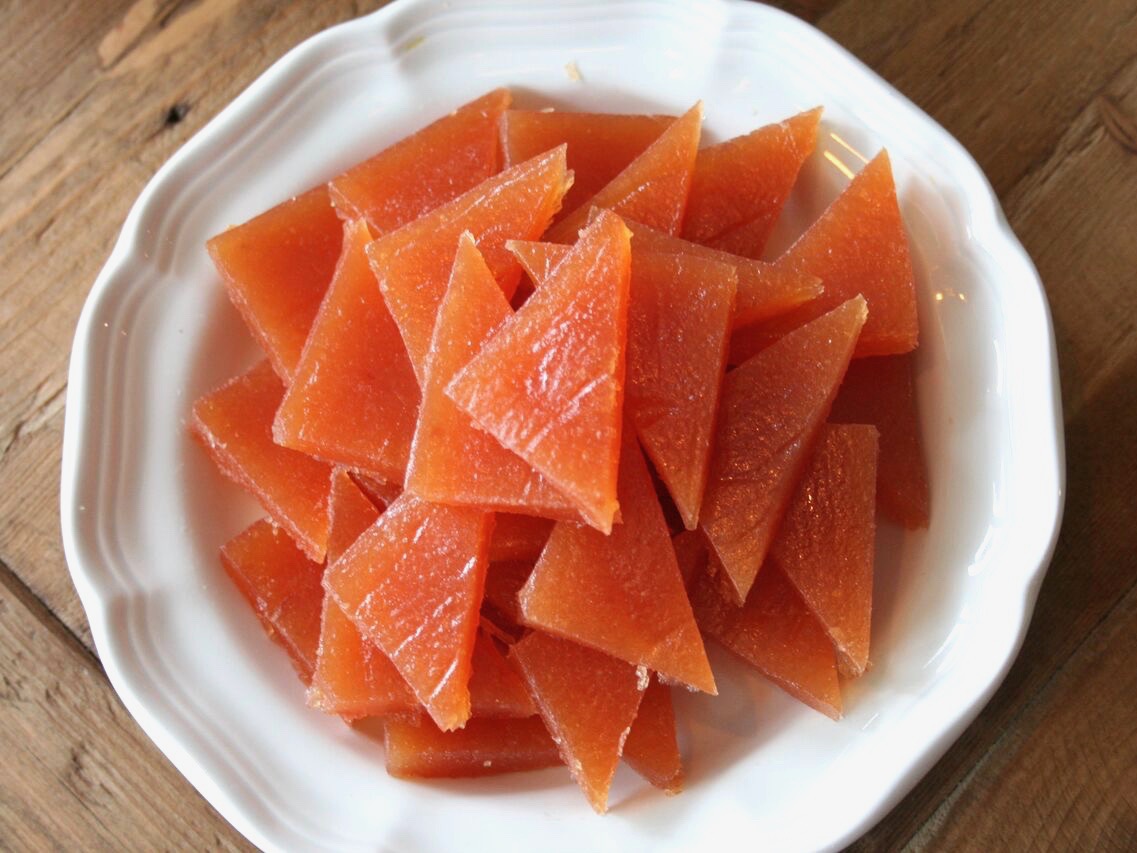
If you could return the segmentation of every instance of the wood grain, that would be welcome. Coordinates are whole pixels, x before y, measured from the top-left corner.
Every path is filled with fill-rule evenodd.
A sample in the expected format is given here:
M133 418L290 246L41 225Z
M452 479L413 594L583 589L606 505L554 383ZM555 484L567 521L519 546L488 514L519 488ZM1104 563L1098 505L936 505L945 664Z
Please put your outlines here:
M914 791L857 845L860 849L1137 849L1137 710L1132 653L1137 637L1137 462L1132 451L1137 434L1137 162L1132 143L1137 120L1137 0L998 0L787 0L784 7L812 21L889 80L963 141L987 173L1046 285L1056 329L1066 416L1069 494L1062 536L1020 657L989 706ZM0 2L5 38L0 50L0 295L0 629L0 846L19 848L198 848L247 846L160 756L123 709L103 673L63 561L58 518L60 444L69 346L81 305L134 199L152 174L177 148L288 48L332 23L372 10L381 1L137 0L32 2Z
M64 849L118 849L128 840L131 849L246 849L247 845L197 795L185 780L159 755L119 703L96 660L6 568L0 567L0 708L0 777L4 782L4 796L0 800L0 845L8 849L34 849L51 845Z

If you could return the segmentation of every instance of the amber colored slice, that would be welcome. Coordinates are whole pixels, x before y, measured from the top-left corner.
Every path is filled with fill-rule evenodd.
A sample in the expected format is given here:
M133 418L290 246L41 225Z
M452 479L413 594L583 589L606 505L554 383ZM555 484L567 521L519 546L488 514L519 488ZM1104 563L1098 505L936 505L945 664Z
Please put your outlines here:
M769 564L762 569L745 604L741 608L721 597L717 583L706 574L693 583L691 599L701 630L742 659L795 698L833 719L839 719L843 712L834 647L817 619L804 603L797 591L775 564Z
M350 720L363 717L397 715L411 719L418 717L422 707L403 677L377 645L363 638L356 626L331 596L327 595L324 601L319 650L315 672L307 698L309 706L328 713L338 714Z
M347 469L338 468L333 472L329 502L329 532L326 553L326 561L329 566L346 552L359 536L378 519L381 510L358 485Z
M699 531L684 530L673 536L672 542L680 572L686 586L689 587L693 579L699 576L706 570L708 558L707 546L703 534Z
M563 195L571 185L571 174L566 171L564 148L559 148L501 172L446 204L371 243L366 250L386 302L402 336L420 384L435 323L437 311L446 290L460 236L469 230L507 299L512 296L520 277L520 267L504 245L510 239L537 239L560 208Z
M211 238L206 244L210 255L224 282L230 299L277 372L286 381L291 378L312 324L330 282L340 254L343 235L342 225L331 204L326 187L320 186L287 201L241 225L233 227Z
M500 442L542 473L551 484L572 500L588 523L607 533L617 509L616 477L620 451L630 264L629 234L619 217L604 211L582 234L581 238L547 281L454 378L446 389L447 395Z
M376 473L388 480L401 481L405 470L420 400L419 388L402 341L378 289L364 251L370 240L367 224L360 221L344 224L344 251L327 294L314 323L293 379L273 423L276 442L330 461Z
M863 423L875 425L881 434L876 498L878 506L886 515L909 529L926 528L929 522L929 488L914 387L912 355L860 359L851 364L833 405L830 420L837 423Z
M763 324L770 339L817 317L859 294L868 302L869 314L854 357L901 354L913 350L919 342L914 277L907 236L900 215L888 154L883 151L868 163L820 218L774 264L782 270L817 276L824 282L824 294L809 303Z
M656 253L633 245L627 337L626 407L643 445L673 499L688 529L695 529L703 494L737 282L735 267L691 254ZM541 242L510 242L509 246L539 288L570 250L567 246Z
M469 687L472 656L484 586L486 558L492 515L475 510L430 504L404 492L325 574L325 587L367 640L377 644L389 657L433 719L444 731L461 727L471 714Z
M592 647L710 694L716 693L714 680L690 606L668 532L644 459L633 436L627 434L620 463L619 492L624 520L606 536L584 525L569 522L557 523L543 552L519 597L526 624Z
M441 304L424 372L423 399L407 473L406 489L427 501L571 519L581 518L571 502L528 463L481 428L445 394L445 387L507 320L514 314L468 232L460 238L449 285Z
M857 297L788 335L731 372L724 381L719 425L699 524L725 571L736 603L744 601L762 563L844 375L867 313L864 300Z
M538 711L525 684L517 672L508 662L488 632L483 628L478 631L474 648L470 685L472 718L517 718L535 715Z
M701 131L703 109L701 101L673 123L648 148L596 194L569 213L544 237L551 242L571 243L586 224L591 208L606 208L620 215L671 234L676 234L680 231L687 202Z
M808 273L741 257L674 237L629 220L628 225L633 234L633 245L636 250L688 255L735 266L737 275L737 288L732 328L737 328L786 313L817 297L824 291L820 279Z
M314 561L324 561L328 533L328 502L332 470L330 466L296 451L274 444L272 437L272 421L284 393L284 386L267 362L262 362L247 373L232 380L217 390L198 399L193 405L191 430L224 474L254 495L274 522L284 528Z
M537 704L542 719L557 745L563 760L595 810L604 814L611 782L650 676L647 672L595 650L534 630L510 649L510 657L518 666Z
M385 722L386 769L390 775L402 778L444 778L477 777L540 769L560 765L561 761L557 747L539 717L521 719L473 719L460 731L442 732L429 719L416 724L393 720Z
M377 508L384 509L396 500L404 489L397 483L389 483L373 476L356 470L351 470L350 475L352 479L360 489Z
M677 741L675 717L670 687L654 679L644 693L638 712L624 746L623 759L638 773L656 787L670 794L680 793L683 786L683 769Z
M490 545L489 558L491 562L504 561L535 561L545 546L554 524L552 520L528 516L498 512Z
M288 652L298 673L306 684L311 681L316 662L320 630L320 616L324 595L321 581L323 566L307 558L287 534L267 520L261 519L221 547L220 558L224 569L257 614L267 634Z
M769 551L771 560L779 566L830 637L842 662L842 671L854 677L861 675L868 665L871 621L875 532L875 488L877 464L877 430L872 425L828 425L823 428L816 447Z
M519 594L532 572L535 560L509 560L491 563L487 571L484 606L493 610L495 616L502 616L510 625L521 625L522 618Z
M802 164L813 151L822 109L816 108L778 123L761 127L749 133L700 150L697 155L683 231L686 239L739 254L742 248L748 257L759 259L770 234L795 183Z
M506 166L516 164L563 144L567 144L567 162L574 175L573 185L565 197L563 210L572 211L591 198L611 181L654 142L675 120L675 116L585 113L581 112L507 110L501 120L502 147Z
M734 267L692 256L658 254L633 251L631 290L628 323L626 409L647 453L668 490L688 530L696 528L704 492L722 380L737 279Z
M309 705L325 712L338 714L348 719L395 714L413 715L419 711L419 703L402 677L382 652L372 643L365 639L330 594L324 600L319 647L314 675L307 699ZM328 565L334 564L379 517L380 512L344 469L338 469L333 477L329 509L331 524L328 542Z
M500 171L502 157L497 124L511 102L510 91L498 88L461 107L358 164L329 182L331 200L340 216L348 220L365 218L376 236L390 232L449 201Z

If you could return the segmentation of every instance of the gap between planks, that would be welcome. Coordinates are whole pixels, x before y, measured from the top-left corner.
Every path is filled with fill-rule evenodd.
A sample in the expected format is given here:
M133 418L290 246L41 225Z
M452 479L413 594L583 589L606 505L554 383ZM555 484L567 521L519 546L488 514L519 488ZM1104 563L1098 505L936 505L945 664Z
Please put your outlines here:
M4 560L0 558L0 582L25 609L29 614L41 624L90 669L105 683L110 686L109 679L96 653L83 642L11 568ZM121 701L115 693L116 701Z

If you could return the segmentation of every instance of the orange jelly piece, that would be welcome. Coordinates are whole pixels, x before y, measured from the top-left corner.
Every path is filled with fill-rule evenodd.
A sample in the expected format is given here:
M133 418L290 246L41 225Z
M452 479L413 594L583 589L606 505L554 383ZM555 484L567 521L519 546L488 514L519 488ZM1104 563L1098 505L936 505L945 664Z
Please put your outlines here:
M475 510L430 504L404 492L325 574L325 587L365 637L385 652L440 728L449 730L463 726L471 713L469 686L472 656L484 586L486 556L492 515Z
M533 571L534 560L509 560L491 563L487 571L484 606L495 622L500 624L504 620L504 627L519 626L522 622L519 594Z
M308 696L308 704L325 712L340 714L348 719L397 713L415 714L420 706L403 678L378 647L365 639L330 594L324 600L320 640L315 672ZM334 564L379 517L380 512L342 468L333 477L330 505L331 526L328 544L328 565Z
M262 362L247 373L232 380L217 390L198 399L193 405L191 429L223 473L253 494L276 524L284 528L314 561L324 561L328 533L328 501L332 470L330 466L296 451L274 444L272 437L272 421L284 393L284 386L267 362Z
M719 424L700 524L730 582L730 593L738 605L744 601L762 563L844 375L867 313L864 300L857 297L788 335L731 372L724 382Z
M689 240L758 259L795 183L802 164L813 151L822 110L817 108L792 117L782 122L761 127L749 133L700 150L697 157L682 235Z
M764 325L767 337L772 339L818 316L860 293L868 303L869 315L856 350L856 357L899 354L914 350L918 341L915 284L907 237L900 215L889 158L884 150L869 162L818 220L774 264L780 268L817 276L825 283L823 295L809 303Z
M914 387L912 355L858 359L850 366L833 405L830 420L839 423L865 423L875 425L880 433L880 445L876 500L883 513L909 529L926 528L929 522L929 490Z
M576 112L508 110L501 119L501 137L506 166L521 162L563 144L567 145L567 162L574 175L573 185L564 198L564 210L572 211L593 197L651 145L675 120L674 116L605 114Z
M443 391L452 379L510 317L514 314L468 232L460 238L448 289L441 303L425 368L422 407L416 428L406 484L407 490L429 501L566 518L580 518L570 502L528 463L474 423Z
M737 279L734 267L696 257L633 251L627 358L627 410L646 451L669 492L688 530L696 528L705 486L722 380Z
M537 709L524 682L502 653L488 632L483 628L478 631L473 654L470 687L473 718L514 718L531 716L537 714Z
M392 503L404 491L400 483L389 483L374 476L355 470L351 470L350 475L352 479L360 489L377 508L384 509Z
M504 246L508 239L535 239L547 228L572 180L566 170L565 151L561 147L500 173L446 204L373 242L366 250L386 302L400 330L420 384L438 309L446 290L460 235L470 232L507 298L512 296L520 277L520 267Z
M287 651L303 682L310 683L315 668L320 631L320 614L324 595L321 580L323 566L307 558L284 532L268 521L261 519L221 547L220 557L224 569L257 614L267 634Z
M498 122L512 100L507 89L497 89L484 95L394 144L335 178L329 184L331 199L341 217L350 220L365 218L376 235L388 233L445 203L497 173L501 165Z
M211 238L206 246L224 282L230 299L277 372L286 381L291 378L312 324L337 264L343 237L342 225L331 205L326 187L320 186L280 204L242 225L233 227Z
M824 427L815 450L769 552L803 599L834 643L843 673L855 677L861 675L868 665L871 620L875 531L874 507L877 460L877 430L871 425L831 425Z
M654 679L644 693L638 712L624 746L623 759L637 772L654 786L672 794L680 793L683 786L683 772L676 734L676 725L670 687Z
M507 513L497 513L490 547L489 558L491 562L504 561L535 561L545 546L554 524L552 520Z
M673 237L635 222L628 222L636 250L691 256L734 266L738 275L732 329L785 313L817 297L823 290L820 280L811 274L742 257Z
M570 498L588 523L607 533L617 509L616 480L621 435L630 257L629 233L617 216L603 211L544 284L450 382L445 392L485 430L543 474L553 486Z
M642 442L688 528L695 529L703 494L737 282L735 267L689 254L667 254L641 250L637 244L633 248L627 335L626 406ZM556 243L516 242L509 245L539 287L570 250Z
M718 584L706 574L695 581L692 591L692 602L699 624L703 631L798 700L834 719L840 719L842 706L834 648L823 628L777 565L770 564L761 571L745 604L740 607L721 598Z
M366 223L359 221L344 225L344 251L328 293L314 323L293 380L284 397L274 423L274 435L277 443L335 462L376 473L387 480L402 482L420 401L420 391L399 332L384 303L364 251L371 238Z
M606 812L608 792L629 731L632 726L650 675L630 664L572 642L534 630L510 649L510 657L519 667L537 704L542 718L558 747L562 758L597 813Z
M539 717L521 719L473 719L460 731L442 732L429 719L414 724L390 719L385 724L386 767L390 775L402 778L439 778L478 777L558 766L561 762L557 747Z
M684 587L668 530L645 463L633 436L626 435L620 464L619 493L624 520L606 536L584 525L565 522L556 525L543 552L519 597L525 623L592 647L710 694L717 690Z
M673 123L638 157L597 193L563 218L546 236L547 241L567 243L572 242L581 228L585 226L591 208L606 208L628 218L671 234L679 233L687 201L700 136L703 111L701 101Z

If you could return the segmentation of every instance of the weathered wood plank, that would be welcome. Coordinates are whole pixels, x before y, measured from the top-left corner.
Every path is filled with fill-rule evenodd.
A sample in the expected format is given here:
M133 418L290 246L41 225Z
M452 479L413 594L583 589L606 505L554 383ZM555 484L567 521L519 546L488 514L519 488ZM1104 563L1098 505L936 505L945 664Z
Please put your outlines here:
M986 171L1000 197L1011 191L1022 178L1048 161L1069 126L1108 81L1137 54L1137 2L1126 0L1073 3L1060 0L1033 2L993 2L989 0L953 0L949 2L891 2L885 7L874 0L845 0L816 23L932 115L967 146Z
M1137 846L1137 729L1134 725L1133 698L1137 693L1137 667L1133 666L1131 651L1137 647L1137 586L1131 590L1002 739L997 748L982 759L961 788L941 805L931 820L913 840L913 847L952 850L1034 849L1039 850L1134 850Z
M58 15L15 15L11 44L38 43L40 64L56 60L62 68L46 89L45 101L68 106L63 111L35 105L34 80L4 103L20 120L0 123L4 136L0 174L0 266L7 272L0 284L0 350L5 356L5 381L0 384L0 480L8 486L0 492L0 558L91 648L85 620L63 564L58 523L58 474L67 364L75 323L88 290L109 251L131 204L154 172L190 136L288 48L333 23L383 4L238 2L219 0L179 3L138 0L132 7L82 3L60 8ZM0 70L15 77L30 60L19 50L0 61Z
M153 746L122 707L94 657L32 596L5 566L0 566L0 733L0 772L4 793L0 800L0 845L8 849L205 849L246 850L250 848L197 794Z
M1137 579L1137 518L1131 497L1137 490L1137 462L1128 450L1137 438L1137 291L1131 285L1137 264L1137 162L1103 127L1098 106L1091 100L1074 120L1055 148L1053 158L1026 177L1004 198L1008 216L1040 270L1053 310L1059 350L1066 417L1068 491L1062 535L1020 657L1000 691L967 732L904 802L861 842L865 849L893 849L915 834L945 796L968 786L968 771L989 751L1000 752L1005 739L1016 731L1017 716ZM1137 60L1108 83L1125 115L1137 115ZM1047 819L1028 809L1009 809L1000 818L1028 835L1039 830L1031 821ZM1128 709L1130 725L1137 723L1137 705Z

